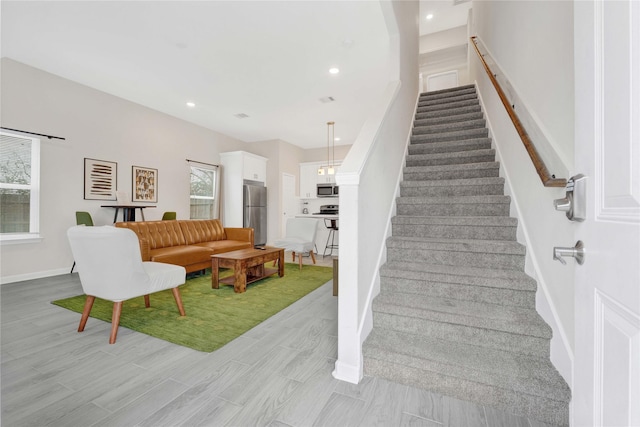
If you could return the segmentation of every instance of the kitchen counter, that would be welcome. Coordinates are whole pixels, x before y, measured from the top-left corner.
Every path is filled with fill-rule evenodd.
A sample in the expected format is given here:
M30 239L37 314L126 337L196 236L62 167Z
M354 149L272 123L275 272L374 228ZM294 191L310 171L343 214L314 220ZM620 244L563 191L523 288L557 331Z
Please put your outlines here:
M321 214L317 215L313 214L298 214L294 216L300 218L312 218L321 219L325 218L330 219L339 219L339 215L331 214Z

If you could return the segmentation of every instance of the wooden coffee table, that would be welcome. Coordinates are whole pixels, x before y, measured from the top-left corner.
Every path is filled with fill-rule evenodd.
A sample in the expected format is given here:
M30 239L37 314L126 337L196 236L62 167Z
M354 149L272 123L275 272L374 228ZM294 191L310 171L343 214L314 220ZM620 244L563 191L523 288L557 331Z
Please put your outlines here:
M266 247L263 249L244 249L212 255L212 289L218 289L220 282L227 284L233 285L235 293L241 293L246 291L247 284L257 281L273 274L278 273L279 277L284 277L284 248ZM233 268L235 275L219 280L219 268ZM278 269L266 268L264 264L270 261L277 261Z

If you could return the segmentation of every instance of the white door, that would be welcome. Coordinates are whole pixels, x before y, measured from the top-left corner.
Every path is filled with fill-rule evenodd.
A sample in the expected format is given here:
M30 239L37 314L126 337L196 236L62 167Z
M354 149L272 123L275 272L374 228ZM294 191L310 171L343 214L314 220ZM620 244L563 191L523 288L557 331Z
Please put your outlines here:
M295 186L296 180L294 175L283 173L282 176L282 201L283 211L281 226L281 236L284 237L286 228L287 219L295 216L298 211L298 201L295 195Z
M640 3L636 0L604 1L578 1L574 2L575 89L576 172L587 175L587 220L576 226L576 239L584 242L586 253L584 265L576 266L575 301L576 330L573 397L573 426L640 426Z

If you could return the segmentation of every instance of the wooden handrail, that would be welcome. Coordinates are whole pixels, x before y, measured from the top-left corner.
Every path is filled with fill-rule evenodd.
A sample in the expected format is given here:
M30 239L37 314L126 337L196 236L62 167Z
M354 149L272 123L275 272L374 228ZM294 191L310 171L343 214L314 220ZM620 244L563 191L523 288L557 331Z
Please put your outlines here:
M472 36L471 39L472 44L483 66L498 94L522 141L544 186L547 187L566 187L567 179L553 177L549 172L544 162L538 153L532 141L523 126L520 120L513 109L509 101L494 75L480 52L476 43L476 36Z

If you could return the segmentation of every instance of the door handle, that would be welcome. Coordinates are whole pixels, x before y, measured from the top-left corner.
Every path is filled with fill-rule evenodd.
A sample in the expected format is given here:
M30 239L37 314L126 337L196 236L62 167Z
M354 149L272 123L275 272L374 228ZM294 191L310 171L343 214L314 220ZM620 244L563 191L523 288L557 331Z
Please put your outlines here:
M566 261L563 257L573 257L579 265L583 265L585 258L585 252L584 245L582 241L578 241L574 247L553 247L553 259L560 261L564 265L566 265Z

